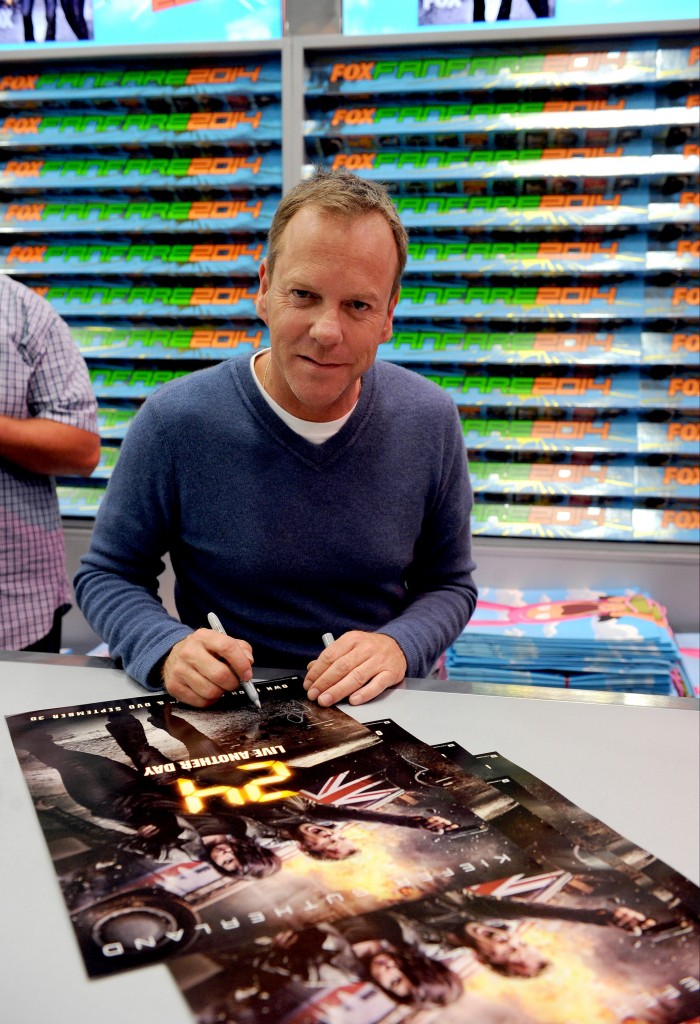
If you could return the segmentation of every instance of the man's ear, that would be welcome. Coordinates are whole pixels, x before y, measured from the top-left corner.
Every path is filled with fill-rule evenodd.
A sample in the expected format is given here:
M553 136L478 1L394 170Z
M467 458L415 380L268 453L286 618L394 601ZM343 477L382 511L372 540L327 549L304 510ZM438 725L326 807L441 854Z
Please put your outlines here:
M268 326L267 302L270 280L266 257L261 263L259 269L259 286L255 301L256 312L259 318Z
M385 342L390 340L393 334L393 319L394 311L400 296L400 289L390 298L386 319L382 329L381 342Z

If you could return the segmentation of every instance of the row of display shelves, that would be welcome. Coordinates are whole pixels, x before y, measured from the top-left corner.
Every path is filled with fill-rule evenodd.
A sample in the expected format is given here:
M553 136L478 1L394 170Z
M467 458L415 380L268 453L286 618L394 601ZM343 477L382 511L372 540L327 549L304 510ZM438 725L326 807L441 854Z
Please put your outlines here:
M662 38L626 37L619 40L571 43L547 40L516 46L510 38L495 45L461 44L457 39L439 48L426 39L418 50L381 44L379 53L356 49L308 54L304 87L305 95L380 94L386 92L442 91L461 92L479 89L525 89L591 85L651 85L695 79L700 56L698 46L691 40L669 42ZM188 63L180 56L166 63L144 58L119 63L95 61L86 56L80 63L53 65L46 61L36 68L29 67L3 73L0 83L0 100L30 101L69 98L91 99L140 96L180 97L230 93L233 87L248 94L267 93L279 83L278 60L268 56L241 57L232 65L222 60L207 64Z
M87 361L99 405L102 458L91 481L60 480L59 497L64 516L90 519L96 513L129 423L145 398L164 383L222 359L252 353L268 344L267 330L256 317L257 272L272 216L286 183L285 147L301 132L304 156L296 174L309 173L312 162L385 182L410 235L408 261L392 339L379 354L438 382L458 405L477 498L472 526L476 535L698 542L699 444L700 164L698 53L684 41L647 38L639 41L571 42L392 48L378 52L320 49L305 53L303 80L284 78L304 95L284 93L282 55L260 52L183 61L182 57L57 63L3 75L0 81L0 273L10 273L43 295L67 321ZM289 115L304 108L300 124Z
M645 371L610 368L583 372L567 367L532 373L501 370L498 374L465 371L460 367L435 367L415 364L412 370L433 381L450 394L458 406L500 406L504 408L620 410L658 410L697 412L700 384L697 371L668 368ZM183 369L145 364L135 365L101 362L89 369L94 392L98 398L146 398L162 385L192 372L191 363Z
M536 276L543 277L588 273L604 278L608 275L700 271L700 233L696 225L663 227L658 233L599 228L562 232L541 230L540 238L534 231L514 236L475 229L452 230L449 236L413 236L409 244L406 271L409 285L413 275L435 274ZM218 233L203 240L201 233L172 241L167 234L131 239L74 238L17 240L8 245L0 245L0 271L17 276L44 275L146 274L150 276L197 275L224 277L255 275L264 254L265 238Z
M693 332L697 323L700 282L695 277L670 274L649 281L606 279L559 279L557 283L546 280L522 283L516 278L491 278L475 281L459 278L445 282L439 279L414 282L409 278L403 286L394 314L396 321L412 320L503 318L508 320L597 319L603 329L608 319L617 321L622 317L636 321L667 319L684 321L677 330ZM164 282L136 277L134 281L115 280L61 281L44 285L30 280L24 282L46 298L63 317L200 317L254 320L257 279L241 279L229 284L209 283L210 277L173 284L168 278Z
M474 193L397 195L393 199L406 228L454 229L546 229L632 227L698 224L700 193L692 175L662 177L644 185L642 177L578 181L537 179L508 185L509 193L494 190L494 182L480 181ZM115 189L107 195L77 191L57 195L32 194L27 198L16 195L7 202L0 202L0 234L12 233L19 237L65 232L68 236L94 232L106 236L123 232L132 235L155 232L162 234L193 232L268 230L279 196L257 184L254 193L229 191L219 197L208 191L187 198L186 189L180 189L176 198L156 192L143 194ZM268 158L260 156L260 165Z
M674 456L698 457L700 441L700 422L696 411L688 414L655 411L640 415L610 409L603 415L596 415L596 410L582 411L577 409L566 411L548 410L546 414L537 407L509 412L485 406L463 409L460 416L465 443L472 457L482 451L499 452L533 452L549 454L553 463L561 455L584 454L639 455L643 458ZM107 440L122 440L141 403L136 401L100 401L98 405L98 419L101 436Z
M339 50L308 55L305 91L306 95L379 95L388 92L401 93L512 89L519 90L587 85L655 84L695 79L699 59L697 46L692 40L670 45L662 40L629 38L579 43L536 42L524 45L505 40L497 45L467 46L455 43L437 48L428 44L416 49L386 46L379 50Z
M680 331L646 331L626 321L607 322L603 331L598 323L566 325L543 323L532 329L516 330L507 322L447 323L433 328L426 324L398 324L390 341L382 344L378 350L379 358L398 363L467 364L573 366L596 364L607 367L697 367L700 356L700 332L693 327ZM261 322L203 323L182 326L151 322L145 327L138 321L86 323L76 319L72 324L72 333L83 355L90 361L99 358L134 360L218 360L240 354L250 354L269 345L268 329Z
M656 454L647 462L636 460L627 455L602 452L567 455L560 452L555 457L545 448L539 458L534 452L483 450L470 453L470 476L475 494L511 494L537 496L553 495L566 497L664 499L694 500L700 483L700 464L691 458L676 458L672 453ZM116 464L120 449L119 444L102 444L100 463L90 479L101 481L109 479Z

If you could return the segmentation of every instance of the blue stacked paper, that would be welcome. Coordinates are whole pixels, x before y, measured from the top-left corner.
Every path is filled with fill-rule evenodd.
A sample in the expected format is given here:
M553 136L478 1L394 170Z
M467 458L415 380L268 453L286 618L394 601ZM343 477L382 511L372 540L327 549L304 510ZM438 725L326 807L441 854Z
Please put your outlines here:
M483 588L471 622L446 653L448 678L483 682L690 696L693 692L664 608L645 592L629 589L602 592L578 589L540 591Z
M679 649L684 670L691 684L694 696L700 697L700 633L677 633L676 638Z

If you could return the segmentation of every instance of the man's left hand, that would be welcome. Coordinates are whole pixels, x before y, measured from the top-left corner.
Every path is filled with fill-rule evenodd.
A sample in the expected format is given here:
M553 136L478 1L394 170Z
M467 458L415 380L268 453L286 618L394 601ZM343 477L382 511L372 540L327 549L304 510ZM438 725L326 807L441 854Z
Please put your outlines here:
M347 697L352 705L362 704L376 697L388 687L397 684L405 677L407 666L406 659L397 642L386 634L357 631L350 631L337 639L307 666L307 674L303 684L309 699L318 701L320 706L329 706Z

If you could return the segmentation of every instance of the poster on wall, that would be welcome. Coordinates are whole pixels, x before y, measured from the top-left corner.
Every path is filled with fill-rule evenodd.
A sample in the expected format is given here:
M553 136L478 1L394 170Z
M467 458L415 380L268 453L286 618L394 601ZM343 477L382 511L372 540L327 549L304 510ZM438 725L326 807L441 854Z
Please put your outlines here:
M513 0L385 0L380 4L367 0L343 0L343 34L350 35L399 34L421 31L447 31L481 27L488 23L495 27L540 20L543 25L561 24L570 25L602 25L659 21L658 7L650 0L619 0L614 6L602 0ZM670 0L664 7L664 20L697 18L697 6L693 0Z
M24 43L28 45L41 41L49 43L90 40L94 38L93 0L22 0L21 3L0 3L0 44L13 43Z
M119 45L207 42L262 40L280 38L282 34L282 0L23 0L8 3L3 0L0 4L0 49L41 48L82 42L86 44Z
M463 26L470 23L477 23L486 21L487 0L418 0L418 27L429 26L436 28L453 25ZM556 0L497 0L489 4L489 20L526 20L530 18L550 18L555 14Z

